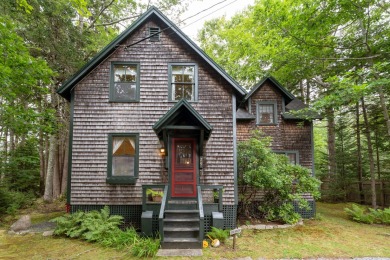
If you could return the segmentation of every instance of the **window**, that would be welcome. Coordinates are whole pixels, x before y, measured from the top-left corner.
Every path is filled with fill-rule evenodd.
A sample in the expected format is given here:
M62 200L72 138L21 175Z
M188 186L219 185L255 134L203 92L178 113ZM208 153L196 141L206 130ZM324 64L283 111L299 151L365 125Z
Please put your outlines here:
M139 135L137 134L109 134L108 145L108 157L107 182L114 184L118 183L127 184L135 183L138 176L138 161L139 155L138 147L139 147L138 143Z
M297 151L274 151L275 153L280 154L287 156L290 163L293 164L299 164L299 152Z
M257 124L260 125L273 125L277 123L277 109L276 102L274 101L258 101L257 104Z
M153 42L161 41L160 40L160 28L156 27L150 27L149 30L149 40Z
M128 63L116 62L112 64L111 68L110 101L113 102L135 102L139 101L139 63Z
M197 66L194 64L169 64L169 101L177 101L184 98L189 101L197 101Z

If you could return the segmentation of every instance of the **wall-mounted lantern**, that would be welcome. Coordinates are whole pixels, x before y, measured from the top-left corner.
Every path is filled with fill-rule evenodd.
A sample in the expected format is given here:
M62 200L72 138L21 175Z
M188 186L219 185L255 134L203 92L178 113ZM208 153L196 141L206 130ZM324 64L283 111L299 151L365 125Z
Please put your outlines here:
M164 146L161 146L159 150L161 156L165 156L166 155Z

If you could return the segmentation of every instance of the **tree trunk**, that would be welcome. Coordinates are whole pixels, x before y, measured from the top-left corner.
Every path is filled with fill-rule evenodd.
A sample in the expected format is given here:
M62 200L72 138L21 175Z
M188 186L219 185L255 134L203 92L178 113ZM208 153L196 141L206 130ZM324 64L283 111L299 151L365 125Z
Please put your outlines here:
M364 119L365 131L367 140L368 152L370 167L371 187L372 202L372 206L375 210L377 207L376 189L375 170L374 161L372 145L370 133L370 127L369 125L367 113L364 101L364 98L361 99L363 113Z
M60 167L61 163L60 162L60 146L59 148L60 143L57 142L56 145L56 152L54 158L54 162L53 181L53 190L52 195L53 193L53 199L57 199L59 197L60 193L60 188L61 190L60 184L61 186Z
M329 176L332 176L336 174L336 159L335 138L335 127L334 114L334 110L331 108L326 108L326 113L328 121L328 172Z
M390 120L389 115L386 104L384 95L382 86L380 86L379 88L378 86L378 91L380 99L380 103L382 108L384 117L386 124L387 129L387 133L390 137Z
M310 81L308 80L306 80L306 102L304 103L309 104L311 100L310 95L311 90Z
M67 187L68 169L68 149L69 145L67 141L67 139L64 145L65 152L64 159L62 174L61 185L61 195L65 193L67 191Z
M356 130L357 150L357 165L358 181L359 193L360 203L364 205L364 200L363 185L362 181L363 177L362 158L361 151L361 145L360 126L360 117L359 106L359 102L357 102L356 105Z
M53 200L53 178L56 166L55 163L57 144L57 139L56 135L53 134L50 136L49 143L50 141L49 148L48 165L45 183L44 201L48 201L49 202Z
M8 160L8 128L6 127L2 128L4 129L3 134L4 132L3 150L3 151L2 162L3 160L2 166L0 180L0 182L3 182L4 179L6 174L6 168L5 166Z

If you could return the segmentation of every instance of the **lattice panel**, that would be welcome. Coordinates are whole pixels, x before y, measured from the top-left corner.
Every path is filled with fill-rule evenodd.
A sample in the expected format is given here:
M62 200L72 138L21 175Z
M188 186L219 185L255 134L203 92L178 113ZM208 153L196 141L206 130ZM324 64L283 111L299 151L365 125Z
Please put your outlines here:
M237 216L237 206L235 205L223 205L224 226L225 229L232 229L236 228Z
M316 204L314 200L308 200L308 201L310 208L309 210L303 209L298 207L297 203L294 202L293 204L294 208L294 211L301 215L301 217L305 219L314 218L316 214Z

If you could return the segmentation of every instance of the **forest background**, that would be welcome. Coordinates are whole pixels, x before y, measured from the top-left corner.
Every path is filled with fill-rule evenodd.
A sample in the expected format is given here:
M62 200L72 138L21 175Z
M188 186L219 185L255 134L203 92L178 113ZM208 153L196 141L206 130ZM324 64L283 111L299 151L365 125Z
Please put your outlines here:
M390 2L385 0L258 0L252 5L230 18L222 17L206 22L197 39L202 49L240 83L248 89L266 75L271 75L278 79L286 88L323 116L323 120L315 122L315 173L323 182L323 199L334 201L356 200L362 203L369 203L374 207L390 201L390 176L390 130L389 107L390 85ZM196 0L158 0L152 1L118 0L9 0L0 2L0 87L0 213L11 213L35 198L42 197L48 202L65 194L67 180L69 104L55 93L57 88L151 5L155 5L181 28L181 15ZM365 191L365 184L369 185L369 190Z

